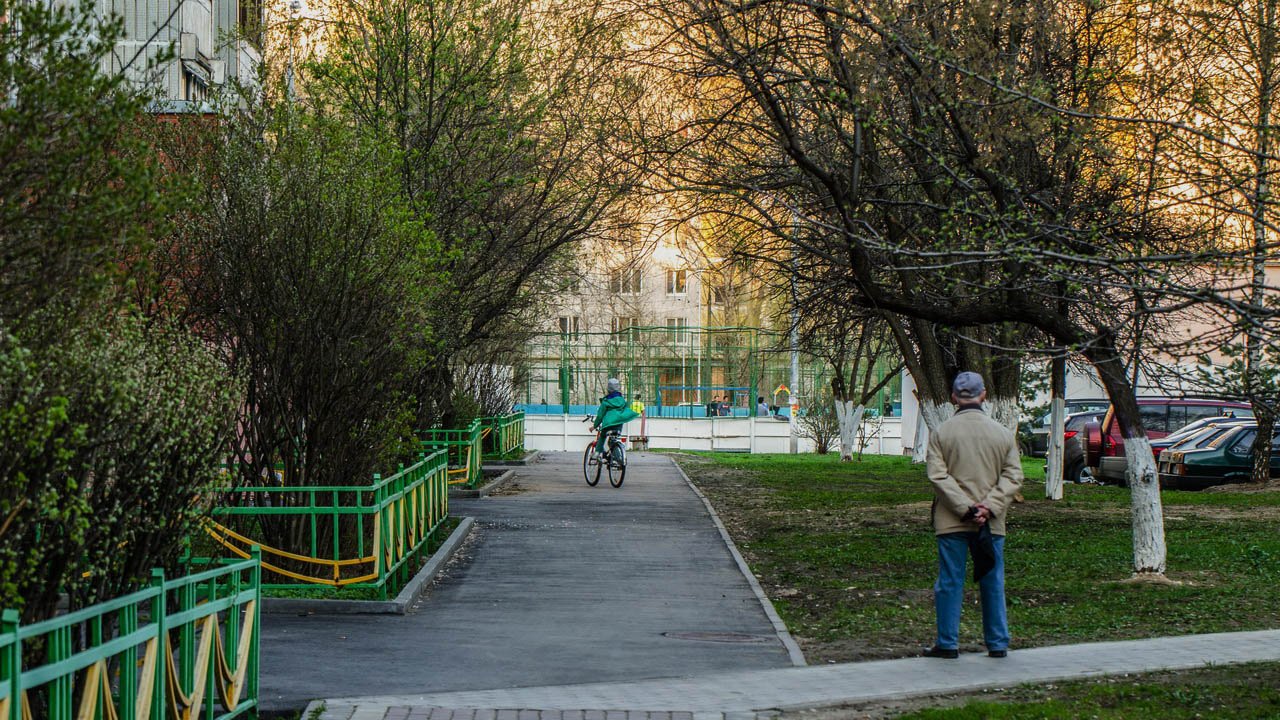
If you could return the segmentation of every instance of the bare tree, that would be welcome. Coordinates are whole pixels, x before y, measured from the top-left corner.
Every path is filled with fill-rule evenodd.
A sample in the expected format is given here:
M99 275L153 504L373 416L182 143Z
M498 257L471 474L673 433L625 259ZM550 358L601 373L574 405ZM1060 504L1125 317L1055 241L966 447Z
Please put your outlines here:
M1087 3L990 0L850 3L829 2L686 0L649 8L671 31L663 46L683 49L674 71L708 110L686 125L674 174L686 185L725 198L725 212L753 221L774 249L759 256L794 266L805 282L837 288L851 304L907 317L949 333L979 336L978 346L1021 351L1026 327L1092 362L1111 398L1126 446L1132 492L1135 573L1162 574L1165 568L1164 534L1155 464L1141 424L1128 360L1149 319L1167 317L1204 303L1240 306L1229 265L1234 251L1170 209L1171 199L1153 171L1146 145L1132 141L1148 130L1177 134L1184 128L1133 112L1122 92L1133 66L1124 35L1139 27L1136 16ZM925 368L945 366L931 358Z
M400 152L399 193L443 251L435 282L442 296L430 309L431 353L418 379L419 423L451 422L450 400L460 362L480 362L484 348L503 344L502 334L514 328L535 329L544 306L564 285L552 270L569 262L570 250L586 240L610 234L624 224L623 197L632 183L631 169L615 151L631 144L624 126L608 119L625 115L635 93L596 50L614 41L614 30L602 24L593 8L522 0L453 0L426 4L402 0L340 3L327 33L328 55L310 68L316 80L308 92L331 102L344 117L385 138Z
M874 312L868 312L856 306L835 304L817 305L814 293L806 293L802 306L807 310L801 317L800 332L801 345L807 354L824 360L832 371L829 396L838 425L842 461L852 460L868 403L898 375L904 365L892 357L893 341L884 319Z

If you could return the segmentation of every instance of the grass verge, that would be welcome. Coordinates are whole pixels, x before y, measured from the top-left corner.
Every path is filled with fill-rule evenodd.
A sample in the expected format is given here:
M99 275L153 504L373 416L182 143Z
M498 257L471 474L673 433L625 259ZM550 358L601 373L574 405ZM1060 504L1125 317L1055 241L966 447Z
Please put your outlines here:
M841 464L835 455L753 455L704 453L675 456L709 498L811 663L911 656L932 639L934 627L931 587L936 573L936 551L929 518L932 493L921 466L912 466L907 458L867 456L860 462ZM1164 492L1169 576L1177 585L1128 583L1132 550L1128 490L1115 487L1069 484L1062 502L1044 500L1042 460L1026 460L1025 501L1010 511L1006 556L1007 591L1014 648L1077 642L1280 627L1280 604L1273 599L1280 576L1280 491ZM981 634L976 588L970 583L961 630L962 649L979 651Z

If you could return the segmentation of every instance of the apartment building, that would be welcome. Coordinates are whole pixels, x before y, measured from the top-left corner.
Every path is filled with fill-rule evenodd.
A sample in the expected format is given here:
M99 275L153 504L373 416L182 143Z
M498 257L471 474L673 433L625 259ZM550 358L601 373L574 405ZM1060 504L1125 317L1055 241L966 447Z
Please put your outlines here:
M111 73L123 73L130 81L155 92L152 110L164 113L198 113L212 110L211 102L219 90L237 81L252 88L262 58L263 6L256 0L96 0L94 6L100 18L115 17L121 19L123 34L110 57L104 59L104 70Z

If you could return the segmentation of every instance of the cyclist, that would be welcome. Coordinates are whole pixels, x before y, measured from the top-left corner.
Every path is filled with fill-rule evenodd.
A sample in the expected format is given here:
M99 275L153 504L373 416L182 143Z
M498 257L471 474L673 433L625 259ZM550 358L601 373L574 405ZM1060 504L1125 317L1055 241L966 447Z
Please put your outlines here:
M626 400L621 391L621 382L616 378L608 378L607 383L607 394L601 398L601 405L595 414L592 429L597 431L596 455L603 460L606 454L606 437L611 432L621 432L622 425L640 415L629 408Z

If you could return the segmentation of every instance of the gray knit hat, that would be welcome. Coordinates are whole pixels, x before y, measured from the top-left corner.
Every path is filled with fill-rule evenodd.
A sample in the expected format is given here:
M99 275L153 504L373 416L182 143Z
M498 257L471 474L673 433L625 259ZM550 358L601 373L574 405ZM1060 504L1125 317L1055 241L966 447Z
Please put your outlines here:
M607 392L611 393L614 392L621 392L621 384L619 379L610 377L607 381Z

